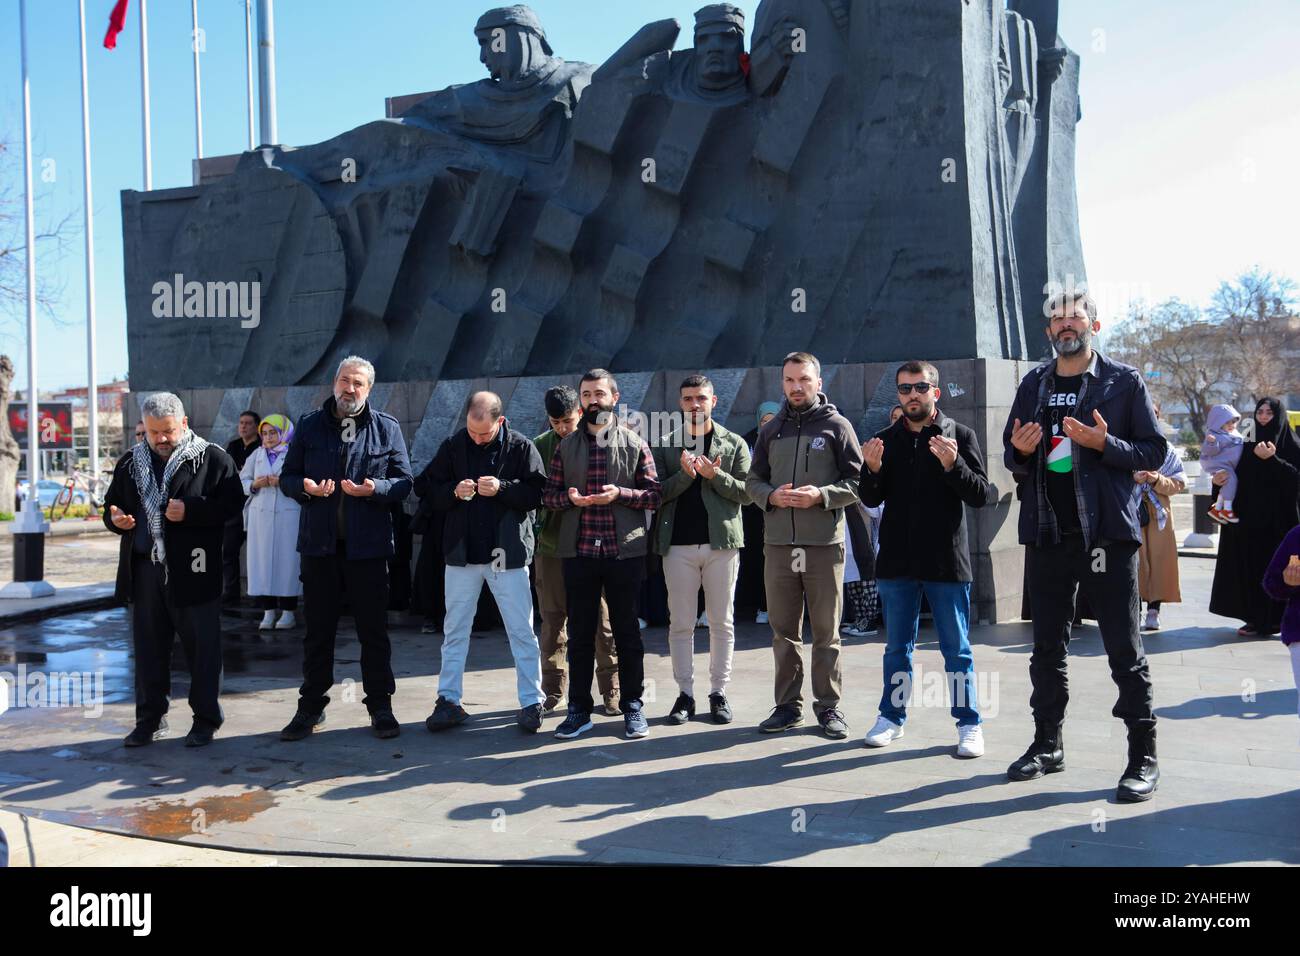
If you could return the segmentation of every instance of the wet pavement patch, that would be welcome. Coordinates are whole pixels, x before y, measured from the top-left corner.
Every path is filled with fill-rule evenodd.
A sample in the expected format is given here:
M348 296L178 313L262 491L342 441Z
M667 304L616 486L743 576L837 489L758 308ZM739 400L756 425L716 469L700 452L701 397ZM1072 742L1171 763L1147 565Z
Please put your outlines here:
M202 833L215 824L233 824L242 823L277 805L277 797L265 789L259 788L240 794L209 796L194 800L149 800L139 804L103 811L83 812L43 811L38 815L50 821L120 832L150 838L175 840Z

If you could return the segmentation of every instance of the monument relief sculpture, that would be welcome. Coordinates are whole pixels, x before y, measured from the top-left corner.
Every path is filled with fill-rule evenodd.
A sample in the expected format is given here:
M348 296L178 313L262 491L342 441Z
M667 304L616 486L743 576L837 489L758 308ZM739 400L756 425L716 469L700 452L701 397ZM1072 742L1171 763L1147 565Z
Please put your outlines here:
M931 357L1031 358L1024 327L1048 283L1084 276L1072 177L1079 59L1056 36L1057 0L973 0L960 4L853 4L843 0L761 0L746 47L747 11L727 2L697 10L688 49L674 49L681 27L674 19L649 23L597 67L559 57L539 16L524 4L491 9L469 24L488 77L430 92L389 98L388 115L313 145L268 147L244 153L232 174L190 188L122 193L132 382L140 388L321 384L345 354L374 354L381 381L550 374L598 364L623 373L667 367L748 367L769 364L793 349L812 349L827 362L879 361L911 354L910 321L919 314L942 317ZM153 287L183 282L244 283L256 289L256 324L210 315L180 319L156 312Z

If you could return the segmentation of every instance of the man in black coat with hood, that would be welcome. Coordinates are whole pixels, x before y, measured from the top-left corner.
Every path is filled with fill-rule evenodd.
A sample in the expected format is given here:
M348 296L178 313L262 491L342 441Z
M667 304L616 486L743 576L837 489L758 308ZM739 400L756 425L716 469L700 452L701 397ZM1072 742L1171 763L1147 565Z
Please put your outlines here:
M222 542L225 523L240 512L244 497L238 471L228 453L191 432L179 397L162 391L148 397L141 408L147 436L118 461L105 500L104 525L122 537L116 586L116 599L131 605L136 678L136 727L123 741L128 748L146 745L165 734L171 682L171 659L175 635L179 633L191 676L189 702L195 718L185 746L207 746L224 720L219 700L222 672L220 609L223 582Z

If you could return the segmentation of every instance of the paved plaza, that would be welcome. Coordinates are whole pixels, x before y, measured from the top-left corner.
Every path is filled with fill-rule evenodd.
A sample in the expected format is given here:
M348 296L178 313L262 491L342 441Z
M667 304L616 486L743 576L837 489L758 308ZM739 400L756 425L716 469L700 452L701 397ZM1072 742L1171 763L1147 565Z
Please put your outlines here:
M1112 794L1125 758L1124 727L1109 714L1115 696L1096 628L1084 625L1072 643L1070 714L1065 733L1068 771L1029 783L1009 783L1004 772L1032 734L1028 705L1029 624L982 626L973 635L986 717L987 756L957 760L953 722L924 675L943 667L932 629L924 627L917 652L919 705L911 710L904 739L884 750L867 750L861 743L880 693L882 636L846 642L843 659L848 741L829 741L813 726L773 737L754 729L770 709L773 668L767 628L741 625L731 695L737 721L725 727L701 719L676 729L661 722L675 695L664 629L646 630L650 738L625 741L620 718L595 717L596 729L574 742L521 734L514 725L514 678L504 634L486 633L473 641L464 702L472 722L436 737L422 727L435 696L441 638L406 625L393 630L400 739L371 738L360 699L358 647L350 630L340 641L337 686L325 729L306 741L282 744L277 732L294 712L299 666L299 637L256 632L250 620L227 617L225 725L211 748L187 751L180 740L190 724L183 675L178 672L170 738L132 752L119 744L134 723L126 611L119 609L64 616L0 631L0 670L103 674L103 708L14 708L0 720L0 817L19 863L304 863L353 854L389 860L920 865L1215 865L1300 863L1300 727L1288 658L1278 640L1241 640L1230 622L1205 612L1213 561L1182 558L1185 604L1166 606L1164 631L1147 638L1160 722L1161 787L1150 804L1117 804ZM707 668L705 630L697 630L697 668Z

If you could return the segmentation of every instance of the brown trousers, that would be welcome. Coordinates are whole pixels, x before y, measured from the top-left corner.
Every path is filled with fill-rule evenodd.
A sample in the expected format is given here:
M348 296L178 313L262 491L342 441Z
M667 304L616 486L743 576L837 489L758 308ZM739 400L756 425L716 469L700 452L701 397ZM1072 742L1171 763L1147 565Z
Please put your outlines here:
M558 697L561 702L567 700L567 605L563 569L563 559L555 556L536 555L534 559L534 582L538 597L541 616L541 636L539 640L542 658L542 688L548 698ZM600 606L600 624L596 639L596 679L602 699L617 698L619 694L618 661L606 603L602 595Z
M806 600L812 636L812 689L814 697L814 712L818 715L831 708L838 708L841 696L840 639L839 628L841 612L845 549L842 544L809 546L764 545L764 576L776 667L775 698L776 705L789 704L802 708L804 668L802 654L802 627Z

